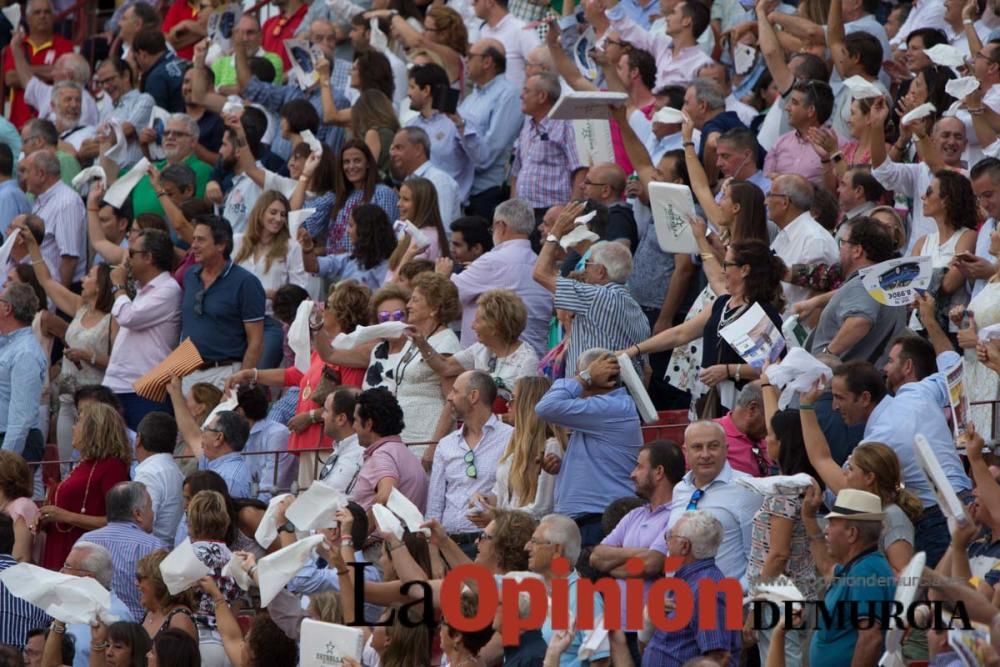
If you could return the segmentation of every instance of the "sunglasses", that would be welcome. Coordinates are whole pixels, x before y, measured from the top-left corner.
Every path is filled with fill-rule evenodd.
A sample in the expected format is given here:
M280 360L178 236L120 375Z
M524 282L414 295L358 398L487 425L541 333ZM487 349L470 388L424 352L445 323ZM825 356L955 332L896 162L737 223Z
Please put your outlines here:
M478 475L478 471L475 462L475 456L474 451L470 450L464 455L464 461L467 465L466 472L467 477L474 479L476 479Z
M194 311L196 315L201 316L204 314L204 301L206 290L203 288L197 291L194 296Z
M405 311L400 309L401 310L389 311L379 311L377 315L379 323L384 323L390 321L403 321L405 317Z

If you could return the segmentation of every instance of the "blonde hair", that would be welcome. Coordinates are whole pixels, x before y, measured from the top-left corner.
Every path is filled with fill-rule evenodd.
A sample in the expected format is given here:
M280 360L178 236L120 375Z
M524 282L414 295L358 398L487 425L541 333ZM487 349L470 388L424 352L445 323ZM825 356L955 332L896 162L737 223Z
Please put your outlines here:
M465 56L469 45L468 32L461 15L451 7L440 5L432 5L425 16L434 20L437 34L442 35L442 44Z
M126 434L126 425L120 414L114 409L102 403L88 402L81 408L77 422L82 445L80 449L81 459L97 461L108 459L118 459L127 466L131 465L132 453Z
M223 495L216 491L204 490L196 493L189 503L187 513L189 532L193 539L200 539L225 540L230 523L230 518Z
M274 190L267 190L260 195L249 215L247 229L239 248L233 260L236 265L253 257L255 249L261 241L264 226L263 217L268 208L275 202L281 203L287 216L290 211L290 204L284 195ZM291 237L287 217L285 224L274 237L265 259L265 272L269 271L273 262L285 260L287 256Z
M875 493L881 498L883 505L897 504L914 523L919 519L923 511L923 504L912 491L901 487L901 469L898 457L893 449L883 443L869 442L857 446L851 453L851 463L863 472L874 476Z
M565 452L568 439L564 429L550 425L538 417L535 411L535 406L552 385L552 381L543 376L518 378L514 387L516 398L514 405L514 430L500 461L510 461L509 486L508 492L511 497L516 496L521 505L533 503L537 492L538 480L541 469L540 460L544 456L547 441L554 437Z
M480 316L493 330L502 341L507 344L513 344L523 332L527 321L527 310L522 300L514 291L507 289L493 289L482 293L477 300L478 311Z
M344 615L339 594L337 591L323 591L325 592L316 593L309 596L310 606L315 612L320 621L331 623L344 624Z
M174 605L193 606L191 591L187 590L177 595L171 595L162 577L159 564L170 554L166 549L158 549L143 557L136 563L136 574L140 577L150 580L153 584L157 603L163 611Z

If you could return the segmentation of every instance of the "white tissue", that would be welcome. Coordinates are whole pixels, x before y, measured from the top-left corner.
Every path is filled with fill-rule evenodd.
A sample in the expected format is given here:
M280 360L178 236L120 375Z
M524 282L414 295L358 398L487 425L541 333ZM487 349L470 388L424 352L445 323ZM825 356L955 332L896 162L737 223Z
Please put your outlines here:
M212 570L198 558L192 546L190 538L187 538L172 551L160 564L160 570L163 581L171 595L177 595L195 585L201 578L212 574Z
M147 176L150 165L148 159L144 157L131 168L131 170L122 176L113 184L108 189L105 193L103 198L105 202L116 208L120 208L128 198L132 191L143 177Z
M924 50L924 54L934 63L938 65L952 68L956 68L964 66L965 62L961 52L953 46L946 44L938 44L930 48Z
M242 590L248 591L252 582L249 574L244 567L244 560L239 556L233 555L229 562L222 568L221 576L232 578Z
M978 339L983 342L987 342L992 339L996 338L1000 338L1000 324L994 324L982 328L978 330Z
M800 393L810 390L817 380L829 381L833 375L832 369L818 360L802 348L793 346L787 353L785 359L778 364L769 366L766 372L770 383L783 389L778 402L779 409L785 409L789 404L792 397L796 392Z
M905 114L901 119L901 125L905 125L915 120L921 119L933 114L936 110L935 106L931 103L928 102L920 105Z
M243 112L245 108L241 98L234 95L228 97L223 107L222 112L224 114L237 114Z
M310 130L303 130L300 134L303 141L309 146L312 153L322 153L322 145L321 143Z
M22 16L21 6L17 3L13 3L0 10L10 23L15 31L19 29Z
M393 534L398 540L403 540L404 531L403 526L399 518L383 505L379 503L375 503L372 507L372 512L379 529L382 533Z
M813 477L805 473L800 473L795 475L788 476L780 475L757 478L748 476L736 478L734 482L762 496L771 496L778 495L785 496L798 495L802 489L811 487L814 483Z
M679 124L683 122L684 116L680 110L670 107L664 107L653 115L652 122L654 123L671 124Z
M737 74L742 75L748 72L753 66L756 59L757 51L751 46L743 43L739 43L735 46L733 55L734 59L734 66Z
M99 165L95 165L81 170L72 180L72 187L82 193L85 187L90 185L93 180L98 180L106 184L107 180L105 170Z
M563 249L568 249L577 244L585 241L596 242L600 240L599 236L588 229L584 226L576 226L573 230L562 236L560 240L560 244Z
M228 393L223 396L223 400L219 402L206 418L203 423L205 425L210 425L213 419L218 416L218 414L224 411L234 411L238 406L238 401L235 389L230 389Z
M423 249L429 247L430 241L424 233L409 220L398 220L392 225L398 240L401 240L404 235L409 235L411 238L411 242L415 244L418 248Z
M309 321L315 304L310 300L305 300L299 304L294 320L289 329L287 339L289 347L294 353L294 366L304 374L308 372L311 362L311 342Z
M364 342L377 339L392 339L399 338L406 330L408 325L404 322L396 321L390 321L374 325L356 328L351 334L338 334L332 343L333 349L350 349Z
M268 549L277 537L277 520L276 522L278 504L291 495L286 493L271 498L266 511L254 535L255 540L263 549Z
M348 499L343 493L319 481L314 481L289 507L285 513L287 520L292 522L298 531L318 530L335 526L337 522L335 516L336 512L347 505Z
M852 92L852 98L856 100L861 99L876 98L885 95L878 87L860 76L855 75L846 79L843 83Z
M388 36L380 29L378 21L376 18L371 18L369 23L370 31L370 45L371 47L380 51L385 51L388 47Z
M19 229L13 229L0 247L0 266L6 266L13 247L19 235L20 231Z
M597 214L596 209L587 214L578 217L574 219L574 225L585 225L595 218Z
M945 89L948 94L960 101L976 90L980 87L980 83L976 77L970 76L949 80L946 84Z
M71 576L25 563L20 563L0 572L0 582L10 594L41 609L50 616L64 623L90 624L98 618L107 623L117 620L110 615L111 600L109 591L93 578Z
M391 492L387 502L387 508L397 515L405 524L409 531L414 533L423 531L425 535L430 535L429 529L421 527L425 520L424 516L414 504L404 494L394 487Z
M316 547L324 541L324 537L320 535L313 535L288 546L259 560L257 564L257 577L259 585L262 607L266 607L274 598L308 561Z

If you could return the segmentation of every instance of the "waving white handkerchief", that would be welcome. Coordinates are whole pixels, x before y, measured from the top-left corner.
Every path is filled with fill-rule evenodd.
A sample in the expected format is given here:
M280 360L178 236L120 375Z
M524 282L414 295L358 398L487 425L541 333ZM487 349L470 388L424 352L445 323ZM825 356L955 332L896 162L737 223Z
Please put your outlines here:
M767 600L778 603L791 602L800 602L805 600L805 596L790 579L784 577L772 583L763 583L755 585L751 591L751 599L763 600Z
M978 339L983 342L986 342L995 338L1000 338L1000 324L994 324L982 328L978 330Z
M301 131L300 136L305 143L309 146L312 153L322 153L322 144L309 129Z
M50 616L64 623L90 624L98 618L107 621L111 620L110 611L111 600L109 591L93 578L72 576L24 563L20 563L0 572L0 582L10 594L41 609Z
M600 236L590 231L585 225L579 225L569 232L563 235L560 239L560 244L563 249L568 249L577 244L586 241L596 242L600 240Z
M856 100L860 99L877 98L885 94L875 85L860 76L855 75L846 79L843 83L852 92L852 98Z
M288 217L289 227L291 238L296 239L298 228L315 213L317 209L313 208L307 208L289 212Z
M789 476L780 475L757 478L758 477L740 477L735 479L735 483L745 487L758 494L764 496L782 495L781 496L797 495L804 489L813 485L814 481L812 477L804 472Z
M671 124L681 124L684 119L683 111L670 107L664 107L653 115L652 122L654 123Z
M784 360L779 363L768 367L767 372L768 380L777 387L782 388L782 392L779 398L779 409L785 409L796 392L801 393L809 390L817 380L822 379L827 382L833 375L832 369L818 360L802 348L793 346L788 352Z
M15 31L20 28L22 13L20 5L16 3L13 3L0 10L7 19Z
M212 570L197 557L189 537L177 546L171 552L160 564L160 570L163 581L171 595L177 595L195 585L201 578L212 574Z
M921 119L933 114L936 110L935 106L930 102L919 105L904 115L901 119L901 124L904 125L915 120Z
M223 400L219 402L213 410L208 415L203 423L206 425L210 425L213 419L218 416L219 413L226 411L235 411L239 404L235 389L230 389L228 393L223 396Z
M332 343L333 349L350 349L362 343L383 338L392 339L399 338L407 329L407 323L396 321L390 321L374 325L363 327L358 327L350 334L338 334Z
M597 209L584 215L578 217L574 219L574 225L586 225L595 218L597 214Z
M222 112L224 114L237 114L243 112L245 108L241 98L238 96L233 95L228 97L223 107Z
M99 165L95 165L82 170L73 178L71 183L73 188L80 192L93 181L97 180L103 183L107 182L105 170Z
M934 64L951 68L956 68L964 66L965 62L961 52L953 46L946 44L938 44L930 48L924 49L924 53Z
M336 525L335 513L347 505L348 499L343 493L319 481L314 481L289 507L285 513L287 519L293 523L298 531L318 530Z
M311 354L310 319L315 303L310 300L305 300L299 304L294 320L289 329L287 340L289 347L294 353L294 366L304 374L308 372L311 362Z
M271 498L264 515L254 535L255 541L262 547L267 550L277 537L277 514L278 506L283 500L292 494L285 493Z
M750 71L756 60L757 51L752 46L742 43L738 43L734 48L734 65L737 75L743 75Z
M601 651L608 652L610 651L608 631L605 627L604 622L604 615L602 614L596 621L593 629L585 632L583 641L578 652L578 656L581 661L588 661L593 654Z
M234 555L232 557L223 568L221 572L222 576L226 576L232 578L241 589L245 591L249 590L252 581L248 572L244 567L245 561L240 556Z
M106 203L116 208L121 208L125 201L142 178L147 175L150 165L148 159L144 157L137 162L128 172L120 177L116 182L111 185L105 193L103 198Z
M409 531L414 533L422 531L426 535L430 535L429 529L420 528L425 521L424 516L414 504L402 493L394 486L387 501L387 508L397 515L405 524Z
M398 240L402 240L403 236L408 235L411 237L411 241L420 249L426 248L430 245L430 241L424 233L409 220L397 220L393 226L395 232Z
M119 120L109 120L106 124L115 137L115 144L105 152L105 157L120 164L124 163L127 156L127 141Z
M308 561L316 547L324 541L323 535L314 535L305 538L264 557L257 562L257 576L260 590L261 606L266 607L274 598Z
M11 231L0 247L0 266L6 266L14 245L19 235L20 230L15 228L11 230Z
M384 533L393 534L398 539L402 541L404 533L403 525L397 516L386 507L379 503L375 503L372 507L372 512L380 531Z
M976 77L968 76L947 81L945 88L946 92L957 100L960 101L976 90L980 87L980 83Z

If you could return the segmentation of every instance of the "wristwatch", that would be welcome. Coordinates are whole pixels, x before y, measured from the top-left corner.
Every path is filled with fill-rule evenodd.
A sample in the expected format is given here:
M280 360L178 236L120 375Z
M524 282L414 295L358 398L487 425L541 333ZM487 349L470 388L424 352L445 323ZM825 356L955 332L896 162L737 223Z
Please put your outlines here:
M294 524L290 521L286 521L286 523L278 527L276 531L280 532L295 533L295 528Z
M585 386L589 388L592 384L592 377L590 371L585 369L579 373L579 378L584 382Z
M559 243L560 239L553 234L548 234L545 240L548 242Z
M127 291L126 285L116 284L111 285L112 293L119 291Z

